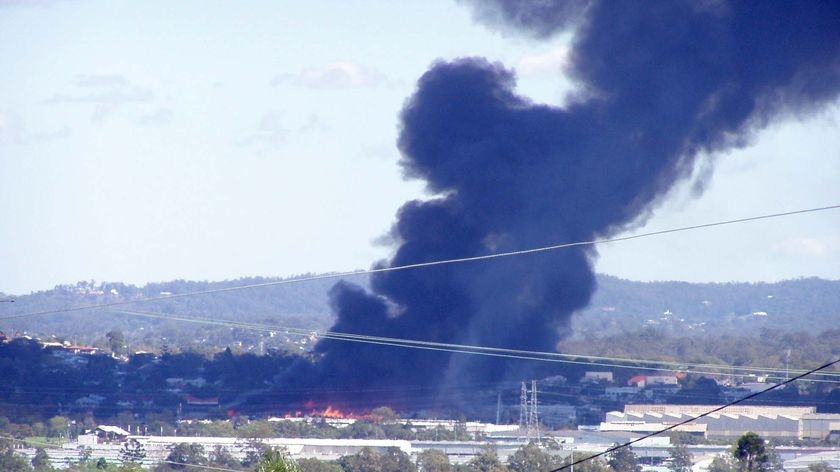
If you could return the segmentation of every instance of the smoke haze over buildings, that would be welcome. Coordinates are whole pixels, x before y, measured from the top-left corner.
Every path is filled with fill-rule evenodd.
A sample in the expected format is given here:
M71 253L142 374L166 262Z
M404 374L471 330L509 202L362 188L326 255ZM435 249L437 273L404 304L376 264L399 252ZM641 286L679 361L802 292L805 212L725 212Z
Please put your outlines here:
M393 257L379 266L397 266L611 236L644 219L675 183L691 176L699 161L713 162L715 153L749 144L752 133L783 117L808 114L836 99L840 86L840 5L836 2L795 2L657 1L640 4L625 2L471 2L478 20L539 39L576 28L567 73L579 83L579 93L563 108L533 103L515 92L516 76L503 65L475 57L435 63L421 78L402 111L399 144L406 176L424 181L435 198L405 203L390 234L397 247ZM552 352L558 340L568 332L571 314L587 305L596 286L592 265L597 254L594 248L571 249L501 260L374 274L371 293L342 281L333 288L331 298L338 319L332 329L338 332ZM320 359L297 370L304 384L366 389L389 386L397 396L400 386L427 386L441 394L458 385L495 382L527 376L524 364L492 358L324 340L315 347Z

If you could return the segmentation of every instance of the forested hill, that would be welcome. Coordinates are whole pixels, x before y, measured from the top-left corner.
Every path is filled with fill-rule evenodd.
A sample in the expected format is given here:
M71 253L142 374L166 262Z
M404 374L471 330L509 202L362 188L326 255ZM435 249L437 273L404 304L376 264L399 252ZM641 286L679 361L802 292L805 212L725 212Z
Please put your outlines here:
M804 278L773 283L728 283L638 282L602 275L598 279L599 287L588 308L582 311L574 320L575 333L610 334L647 327L651 327L677 335L731 334L736 335L760 334L763 329L791 332L805 331L813 334L836 328L840 319L840 281L811 278Z
M599 286L590 306L574 317L574 334L603 336L650 327L676 335L759 334L765 329L787 332L805 331L816 333L835 327L840 317L840 282L813 278L792 280L775 283L741 283L699 284L680 282L636 282L600 275ZM126 307L0 319L0 330L12 335L25 332L41 336L53 334L71 340L91 342L101 339L107 331L119 330L138 343L168 343L182 346L197 342L212 345L227 345L233 337L242 335L242 329L226 326L212 326L166 320L154 314L175 314L286 327L315 329L328 327L332 319L327 293L337 279L316 280L134 304ZM15 303L0 303L0 318L11 315L209 290L282 281L276 278L247 278L220 282L175 281L150 284L140 287L118 283L81 282L14 298ZM347 278L349 282L367 286L367 276L360 275ZM117 309L149 312L147 316L118 313Z
M210 347L232 345L235 341L246 342L252 333L236 327L166 320L165 315L253 323L274 327L320 329L328 327L332 321L328 292L339 279L367 287L367 277L362 275L340 278L323 278L292 283L296 279L309 278L317 274L304 274L286 279L255 277L215 282L178 280L159 283L151 283L141 287L120 283L84 281L22 296L11 297L16 302L0 304L0 317L99 304L120 303L149 298L177 296L169 299L133 303L99 309L0 319L0 330L9 335L25 333L41 336L55 335L71 341L91 343L100 340L111 330L121 331L135 347L169 345L183 347L200 344ZM255 287L194 296L176 297L181 294L220 290L244 286Z

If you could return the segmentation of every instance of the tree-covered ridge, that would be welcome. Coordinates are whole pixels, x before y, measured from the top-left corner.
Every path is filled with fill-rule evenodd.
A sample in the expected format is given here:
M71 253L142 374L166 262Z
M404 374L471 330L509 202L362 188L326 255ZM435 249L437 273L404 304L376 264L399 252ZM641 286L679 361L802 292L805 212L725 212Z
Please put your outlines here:
M271 284L291 279L255 277L217 282L180 280L136 286L119 283L80 282L13 298L16 302L0 304L0 330L10 336L23 333L43 338L55 336L72 343L108 345L107 333L117 331L124 334L127 349L160 351L163 347L196 350L232 346L246 351L263 352L273 347L298 352L308 347L297 337L285 336L281 328L326 329L333 323L329 292L338 279L322 279L141 303L111 308L2 319L3 317L35 312L250 285ZM571 333L574 339L595 338L647 328L679 337L759 336L766 330L788 333L805 330L815 334L834 327L840 316L840 282L814 278L791 280L774 283L724 283L700 284L681 282L637 282L601 275L591 304L573 317ZM261 331L226 325L196 323L167 319L171 315L197 317L259 324L265 329ZM369 279L362 274L344 279L366 287ZM150 316L130 315L124 311L149 312Z
M126 343L134 350L159 350L164 346L180 349L234 346L258 346L261 340L267 341L268 347L283 347L284 342L267 331L263 334L239 327L169 320L168 315L259 324L277 331L284 327L316 330L328 327L332 320L328 292L337 280L345 279L366 286L367 277L326 278L298 283L285 283L291 280L311 277L314 273L286 278L253 277L215 282L178 280L137 286L120 283L90 281L58 286L53 289L10 298L16 302L0 304L0 318L11 315L13 319L0 319L0 330L10 336L24 333L43 338L54 335L71 342L105 345L107 332L118 331L124 333ZM183 297L117 306L108 309L86 310L13 318L21 314L151 298L239 287L255 287L205 295ZM126 312L143 312L149 315L132 314Z
M804 369L817 367L840 356L840 329L832 329L818 333L806 332L785 332L769 329L762 329L758 336L724 334L717 336L709 334L702 337L677 335L653 328L600 337L593 335L563 341L559 346L560 352L600 356L707 364L723 364L735 366L756 366L784 369L786 358L790 369Z
M599 337L645 327L652 327L681 336L758 335L765 329L788 333L806 329L813 334L836 327L836 320L840 318L840 281L806 278L769 283L693 283L672 281L652 282L635 282L601 274L598 279L598 287L589 306L577 314L573 321L575 335L590 333Z

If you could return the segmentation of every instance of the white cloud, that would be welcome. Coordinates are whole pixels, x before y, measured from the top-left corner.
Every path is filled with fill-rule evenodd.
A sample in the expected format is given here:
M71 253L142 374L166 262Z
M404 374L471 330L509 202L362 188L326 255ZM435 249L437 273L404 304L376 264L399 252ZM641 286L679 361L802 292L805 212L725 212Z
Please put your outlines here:
M517 64L516 69L521 76L531 76L554 75L559 74L568 61L569 47L561 46L541 54L525 56Z
M339 89L373 87L382 83L386 79L383 74L375 70L350 62L336 62L323 67L306 69L296 74L281 74L272 79L270 84L274 86L286 83L292 83L301 86L318 89Z
M256 132L241 140L235 142L236 145L242 147L254 147L259 155L271 149L277 147L285 141L290 131L284 126L282 112L274 111L266 114L262 118Z
M778 243L773 247L776 251L786 255L797 256L807 256L814 257L826 255L829 251L829 246L821 240L810 237L800 237L785 240Z

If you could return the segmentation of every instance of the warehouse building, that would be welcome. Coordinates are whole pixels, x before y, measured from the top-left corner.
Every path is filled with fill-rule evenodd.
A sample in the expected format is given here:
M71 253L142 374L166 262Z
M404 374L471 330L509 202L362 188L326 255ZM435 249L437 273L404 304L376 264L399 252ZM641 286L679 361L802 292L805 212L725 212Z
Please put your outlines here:
M649 432L679 423L692 418L698 418L680 429L685 432L711 438L732 439L750 431L769 439L812 439L821 440L840 433L840 414L817 414L815 407L739 406L728 407L720 412L701 417L705 413L719 407L712 405L649 405L643 404L633 405L627 404L622 412L615 411L607 413L605 420L599 428L603 431L616 431Z

